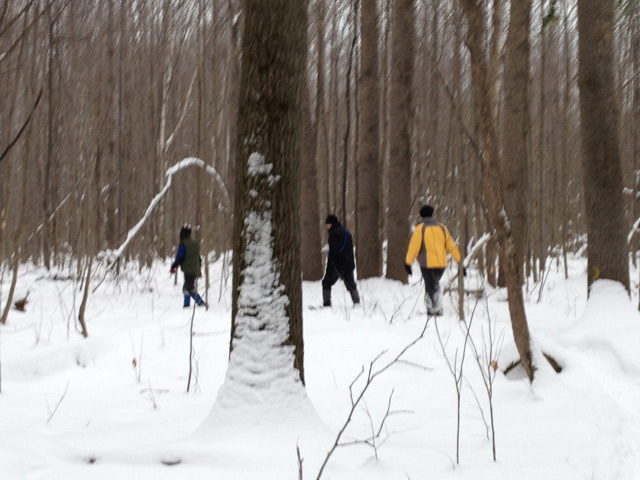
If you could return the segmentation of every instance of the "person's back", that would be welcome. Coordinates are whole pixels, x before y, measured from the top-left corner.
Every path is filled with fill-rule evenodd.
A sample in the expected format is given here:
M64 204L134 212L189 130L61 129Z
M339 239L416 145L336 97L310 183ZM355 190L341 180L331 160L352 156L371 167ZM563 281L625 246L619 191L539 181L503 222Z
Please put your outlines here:
M346 228L340 223L335 215L328 215L326 221L328 232L328 239L329 249L325 275L322 281L323 306L331 306L331 288L339 278L342 279L351 296L354 305L359 305L360 299L354 277L355 262L352 237Z
M421 239L416 234L416 240L412 240L409 252L411 256L418 249L416 256L421 267L432 268L445 268L447 265L447 252L452 255L456 262L460 262L460 253L450 234L444 225L438 222L432 217L426 217L416 226L416 230L422 232Z
M351 269L352 271L355 267L355 261L353 251L353 242L351 234L348 231L343 225L336 221L329 230L329 236L328 240L329 246L329 260L333 262L339 270Z
M200 271L200 263L199 242L191 237L182 238L182 242L185 247L185 257L181 264L181 268L185 274L198 275Z
M408 247L405 262L405 267L408 274L412 274L411 264L417 259L424 279L428 315L442 315L443 311L441 294L439 282L447 265L447 252L451 254L456 262L460 264L461 258L460 253L450 234L444 225L436 221L433 217L434 209L429 205L423 205L420 210L421 221L416 226Z

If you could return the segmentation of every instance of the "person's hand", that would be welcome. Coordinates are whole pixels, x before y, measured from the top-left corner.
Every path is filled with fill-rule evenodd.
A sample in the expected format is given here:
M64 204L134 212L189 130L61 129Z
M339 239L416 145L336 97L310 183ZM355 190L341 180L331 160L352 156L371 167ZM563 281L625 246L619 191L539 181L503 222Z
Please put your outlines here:
M171 267L170 272L172 274L174 274L176 271L177 270L173 267Z
M407 273L409 276L412 275L412 269L411 265L406 265L405 263L405 269Z

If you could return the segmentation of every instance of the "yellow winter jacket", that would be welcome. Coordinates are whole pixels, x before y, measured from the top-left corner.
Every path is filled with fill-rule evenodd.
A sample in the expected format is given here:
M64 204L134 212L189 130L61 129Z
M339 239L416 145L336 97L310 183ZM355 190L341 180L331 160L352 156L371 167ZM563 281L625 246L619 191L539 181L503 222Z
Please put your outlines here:
M417 257L420 267L429 268L445 268L447 265L447 257L446 252L449 252L456 262L459 264L461 259L459 251L446 227L432 218L426 218L417 225L410 241L406 257L405 263L410 266Z

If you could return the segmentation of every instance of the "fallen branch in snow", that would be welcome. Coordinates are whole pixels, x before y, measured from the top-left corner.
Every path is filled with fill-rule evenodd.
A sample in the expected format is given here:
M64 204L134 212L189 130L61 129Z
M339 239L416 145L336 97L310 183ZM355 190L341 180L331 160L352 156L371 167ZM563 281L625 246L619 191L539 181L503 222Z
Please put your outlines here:
M419 336L407 345L390 361L378 370L374 370L374 366L386 351L381 352L370 362L364 386L358 395L354 397L354 384L361 378L365 371L363 366L361 370L351 383L349 387L351 402L351 408L342 426L339 431L331 448L328 452L319 470L316 480L320 480L325 469L331 457L338 447L352 445L358 443L365 443L371 445L376 449L374 439L367 439L358 441L344 442L341 441L344 434L351 422L356 409L363 400L366 393L371 386L374 380L391 367L399 363L406 352L420 341L424 336L429 322L428 318ZM373 436L377 438L382 431L384 424L390 413L392 393L389 399L387 411L376 434L375 431Z

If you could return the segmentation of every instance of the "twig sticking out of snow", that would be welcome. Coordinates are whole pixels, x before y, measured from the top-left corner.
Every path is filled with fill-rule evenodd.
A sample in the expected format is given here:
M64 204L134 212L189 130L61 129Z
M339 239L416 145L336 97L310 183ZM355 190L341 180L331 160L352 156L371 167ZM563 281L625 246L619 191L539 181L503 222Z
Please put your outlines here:
M381 375L392 366L400 363L404 354L421 340L424 336L429 322L428 318L419 336L407 345L389 362L377 370L374 370L375 363L387 352L384 351L377 355L370 363L364 386L358 395L354 397L354 385L361 377L364 373L364 367L352 382L349 387L351 400L351 408L343 425L336 436L334 443L324 459L317 476L315 480L320 480L325 469L331 457L337 448L343 446L352 445L354 442L341 442L343 436L347 428L351 422L356 409L363 400L366 393L375 379ZM389 397L388 409L383 421L378 431L380 432L384 423L390 412L391 396Z

